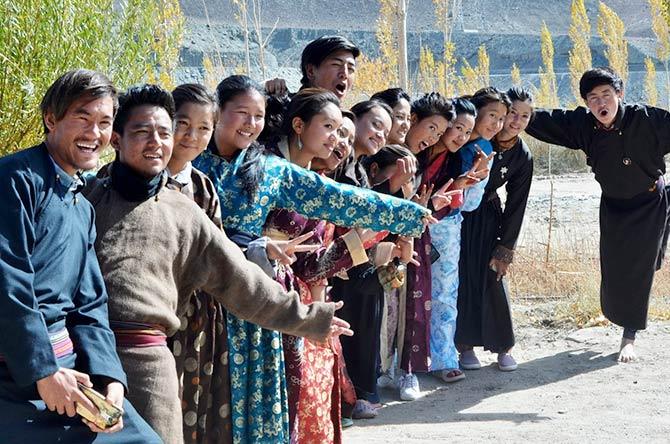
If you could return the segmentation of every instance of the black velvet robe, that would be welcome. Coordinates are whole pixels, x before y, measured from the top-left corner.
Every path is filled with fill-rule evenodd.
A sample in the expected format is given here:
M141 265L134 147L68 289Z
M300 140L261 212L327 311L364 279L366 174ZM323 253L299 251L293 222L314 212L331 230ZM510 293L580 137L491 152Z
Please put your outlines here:
M665 172L664 156L670 152L670 113L658 108L637 104L621 104L612 128L604 129L587 109L580 107L572 111L560 109L552 110L538 110L527 131L530 135L546 142L584 151L602 191L600 210L601 307L605 316L616 324L633 329L646 329L648 303L655 270L659 267L663 241L668 219L668 194L662 177Z
M474 211L463 213L464 220L462 226L463 239L459 267L459 285L457 325L455 336L456 343L483 347L494 352L503 352L511 348L515 343L508 293L504 280L498 281L496 272L489 269L489 263L496 250L510 252L514 250L520 231L529 193L533 170L533 161L529 149L522 140L518 139L517 143L505 152L494 145L494 150L499 153L494 157L489 178L480 207ZM504 212L497 190L505 185L507 194Z

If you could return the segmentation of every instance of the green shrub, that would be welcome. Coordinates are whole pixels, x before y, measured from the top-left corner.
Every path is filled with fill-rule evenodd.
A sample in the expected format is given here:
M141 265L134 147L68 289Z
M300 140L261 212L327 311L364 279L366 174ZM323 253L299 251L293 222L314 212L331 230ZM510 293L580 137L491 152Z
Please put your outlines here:
M39 103L48 86L63 73L74 68L85 68L98 70L107 74L117 86L123 88L146 79L165 79L166 75L160 69L176 65L166 57L174 58L181 40L181 11L176 0L128 0L117 2L110 0L15 0L0 2L0 141L0 156L38 142L43 137Z

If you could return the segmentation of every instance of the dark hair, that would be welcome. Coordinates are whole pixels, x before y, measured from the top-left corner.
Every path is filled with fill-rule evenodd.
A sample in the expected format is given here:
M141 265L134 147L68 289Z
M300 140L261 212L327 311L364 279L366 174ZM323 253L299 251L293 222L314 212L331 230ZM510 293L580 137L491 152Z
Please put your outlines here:
M390 144L381 148L378 152L371 156L367 156L362 160L362 164L368 172L370 167L373 163L376 163L380 169L395 164L398 159L414 155L409 149L401 145L395 144Z
M343 118L348 118L352 121L355 121L356 117L353 112L352 112L349 110L341 110Z
M623 91L623 81L615 71L608 67L598 67L585 71L579 82L580 95L585 100L588 93L592 91L596 86L607 85L612 86L617 93Z
M40 105L43 121L43 126L45 134L50 133L44 121L45 115L49 112L53 113L55 120L58 121L62 119L71 105L76 101L84 97L88 97L92 100L108 96L112 98L113 102L113 114L116 114L118 107L118 92L109 79L103 74L99 72L83 69L75 69L67 72L57 79L48 89L43 97Z
M177 86L172 92L172 96L175 104L175 109L180 110L181 106L187 103L193 103L201 105L210 105L214 112L216 107L216 100L212 94L202 84L188 83Z
M245 152L243 161L238 170L237 175L241 182L243 190L249 200L253 200L259 184L263 180L265 163L264 146L254 142ZM267 98L264 88L247 76L241 75L233 75L222 80L217 86L216 90L217 102L219 109L223 109L227 102L244 93L255 90L265 98Z
M390 88L385 90L377 92L371 96L370 100L375 100L383 102L393 108L403 99L410 103L410 96L401 88Z
M307 123L316 115L320 113L328 104L333 104L339 109L340 105L340 101L334 93L321 88L304 88L292 97L283 119L283 123L282 127L284 135L289 135L293 133L292 123L293 119L297 117Z
M307 66L310 65L317 67L332 53L341 50L350 51L355 59L360 55L360 49L345 37L334 35L330 36L322 36L312 41L303 49L301 59L301 69L302 73L301 84L304 86L309 86L310 82L307 76Z
M133 109L140 106L149 105L160 107L166 110L171 120L174 119L175 111L174 101L171 94L168 91L157 85L145 84L144 85L136 86L130 88L119 97L119 108L113 124L113 130L119 134L123 134L124 128Z
M530 121L534 120L535 112L533 102L534 101L532 93L527 89L523 87L519 86L514 86L508 89L506 93L512 103L515 101L530 102L531 112Z
M448 121L454 120L456 115L451 101L435 91L424 95L411 103L411 113L417 116L418 120L437 115L442 116Z
M505 93L494 87L490 86L488 87L482 88L477 91L471 96L463 96L463 98L468 99L478 110L491 103L502 103L506 107L508 111L511 106L511 102L509 98Z
M244 75L232 75L222 80L216 87L216 94L217 104L220 109L224 108L226 103L238 96L253 90L259 93L262 97L267 98L267 93L263 87L249 77Z
M464 114L471 115L476 118L477 116L477 109L473 103L469 100L461 97L456 98L452 99L452 104L453 104L456 115Z
M369 112L373 109L378 107L383 109L392 117L392 108L385 103L377 100L368 100L359 102L352 106L350 110L354 115L356 120Z

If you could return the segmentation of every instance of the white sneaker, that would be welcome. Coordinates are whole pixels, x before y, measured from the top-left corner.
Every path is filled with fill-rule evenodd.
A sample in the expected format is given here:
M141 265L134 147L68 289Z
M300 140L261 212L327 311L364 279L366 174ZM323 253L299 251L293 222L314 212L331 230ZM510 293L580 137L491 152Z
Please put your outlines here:
M420 395L420 390L418 380L415 374L406 374L399 379L399 383L400 399L404 401L412 401L417 399Z
M394 379L392 375L390 370L387 370L389 371L383 373L377 380L377 386L380 388L398 388L398 384L397 383Z

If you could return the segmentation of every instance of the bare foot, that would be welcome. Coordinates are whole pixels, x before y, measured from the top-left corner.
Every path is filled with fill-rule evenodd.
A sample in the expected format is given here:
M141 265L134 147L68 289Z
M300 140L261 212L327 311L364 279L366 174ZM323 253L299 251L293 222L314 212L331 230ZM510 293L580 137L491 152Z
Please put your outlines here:
M634 340L623 338L622 339L620 350L618 358L618 362L625 363L633 362L637 360L637 356L634 349Z

